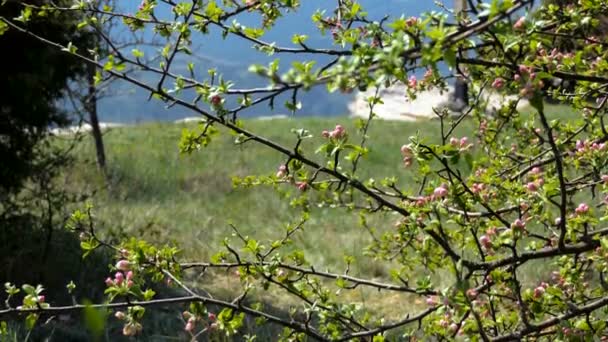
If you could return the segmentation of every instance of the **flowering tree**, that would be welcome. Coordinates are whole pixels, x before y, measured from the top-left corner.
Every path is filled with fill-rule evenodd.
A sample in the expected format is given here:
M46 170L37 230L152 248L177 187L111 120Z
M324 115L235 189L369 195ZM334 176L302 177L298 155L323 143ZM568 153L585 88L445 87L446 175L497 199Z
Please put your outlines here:
M238 227L211 261L184 262L175 246L154 246L135 237L118 245L108 244L94 226L90 208L74 213L69 227L80 234L85 255L100 247L115 252L116 263L106 281L107 303L93 305L114 311L126 335L135 335L145 328L141 322L148 306L184 306L184 330L192 339L218 331L236 335L246 319L282 327L281 340L383 340L468 338L485 341L538 340L590 340L608 336L605 319L608 302L604 277L608 263L608 228L602 226L606 214L604 194L608 189L606 142L608 135L604 122L607 86L606 37L591 36L608 10L604 0L579 0L576 5L535 4L533 0L469 1L470 11L455 17L436 12L417 17L388 17L374 22L359 4L350 0L337 0L330 10L317 12L312 19L321 34L332 36L333 48L315 47L308 44L304 35L293 35L293 46L281 46L263 39L276 20L298 9L298 0L196 1L144 0L135 15L77 0L69 9L46 4L24 5L23 11L32 15L71 11L87 12L90 18L119 18L132 31L153 30L166 39L159 67L142 64L143 51L115 49L106 61L70 43L66 47L27 30L23 19L0 18L1 29L19 31L100 67L97 79L119 78L149 92L151 96L170 105L182 107L202 116L199 130L185 132L179 146L184 153L193 153L211 143L220 125L233 132L236 144L261 144L284 156L284 162L266 174L233 180L236 186L273 186L279 191L291 187L299 190L289 199L304 212L301 221L290 223L277 240L265 242L240 234ZM297 111L299 93L320 85L346 94L355 89L377 89L399 83L407 85L407 97L434 87L444 87L454 74L467 76L473 102L461 116L437 110L441 129L405 139L401 151L404 167L417 170L418 183L402 185L396 176L384 179L362 179L359 175L370 154L367 131L374 120L374 109L383 102L378 96L369 97L369 119L358 121L356 131L347 131L341 124L320 133L294 128L294 144L286 147L249 130L238 118L243 109L272 103L283 94L290 94L286 107ZM390 279L364 279L342 272L321 271L322 265L312 265L292 241L294 235L303 233L312 205L349 209L366 226L366 217L391 213L396 219L394 226L365 230L372 237L368 252L369 262L388 264L392 270ZM188 75L174 72L175 57L188 54L193 35L207 35L213 28L240 39L269 54L298 54L303 59L281 73L278 62L252 66L251 71L268 80L268 87L241 89L211 70L206 79L190 63ZM85 305L48 305L40 287L24 286L21 305L14 304L20 289L7 283L8 307L0 311L0 318L25 317L31 328L41 316L83 310ZM191 273L212 272L217 269L237 270L242 292L232 300L219 300L203 289L190 287L186 281ZM361 287L375 289L382 295L407 294L410 303L395 303L402 311L402 317L394 320L343 299L343 294ZM249 297L255 288L286 292L301 304L287 315L275 315ZM516 95L491 116L482 110L486 91ZM568 120L553 120L544 107L544 98L551 96L575 112ZM167 282L183 295L158 298L152 288L155 282ZM476 137L455 137L454 132L466 121L478 127ZM238 19L252 13L262 18L259 27L244 27ZM518 101L529 100L531 117L518 111ZM575 50L553 48L566 39L574 41ZM311 59L318 55L331 57L328 63L317 66ZM318 148L312 152L301 146L304 140L313 139ZM158 13L163 6L172 10L170 19ZM443 283L433 281L433 275L442 275ZM563 89L564 79L576 86ZM84 20L81 29L95 23ZM441 138L433 144L430 135ZM210 313L210 306L222 308Z

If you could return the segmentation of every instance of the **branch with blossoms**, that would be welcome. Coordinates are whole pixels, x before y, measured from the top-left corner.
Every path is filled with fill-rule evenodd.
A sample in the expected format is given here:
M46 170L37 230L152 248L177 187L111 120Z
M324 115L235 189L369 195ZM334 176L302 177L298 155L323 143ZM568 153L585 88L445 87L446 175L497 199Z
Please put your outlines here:
M214 1L183 2L144 0L136 14L123 14L117 9L98 11L83 2L73 8L28 6L29 11L77 11L121 19L133 31L156 29L167 39L160 67L152 67L114 47L111 64L72 46L62 46L26 30L27 26L9 18L0 18L6 26L102 68L103 75L121 79L169 104L198 113L204 122L200 130L185 133L179 146L184 153L193 153L211 143L222 126L233 133L236 145L259 143L282 155L286 160L268 174L233 179L235 187L270 186L285 192L306 218L287 225L279 239L266 243L240 233L238 227L211 261L183 262L174 246L159 247L136 239L114 246L102 241L93 224L85 224L91 213L76 213L72 228L81 233L85 254L106 247L116 253L116 265L106 280L108 304L96 305L118 311L114 316L123 322L125 336L140 333L144 308L159 305L189 305L183 314L184 330L194 338L216 329L235 335L248 315L288 328L287 338L347 341L356 339L381 341L392 336L427 336L437 339L452 339L458 336L489 341L571 338L587 339L607 335L602 310L608 307L604 274L608 268L608 230L599 223L605 219L608 188L605 113L608 63L605 39L594 37L570 52L557 39L581 39L598 30L595 18L608 14L608 5L601 3L560 8L549 4L521 16L535 1L471 2L471 18L457 16L455 24L442 14L374 21L353 1L339 0L329 18L319 12L312 17L321 34L327 34L339 48L315 48L301 35L294 36L295 49L263 40L263 33L281 17L297 7L297 1L229 1L220 6ZM469 82L474 101L460 117L437 109L438 132L421 132L405 141L399 151L405 168L414 171L416 184L406 184L395 177L360 179L366 164L376 107L382 104L379 88L399 84L406 87L403 96L412 98L429 89L442 88L457 73ZM237 118L241 110L266 103L272 105L279 95L292 94L286 107L297 111L298 93L324 84L330 91L377 90L368 100L369 116L352 130L342 123L318 133L294 128L295 143L282 145L246 128ZM372 239L366 251L367 261L391 267L391 279L369 279L352 273L349 260L343 272L332 272L309 262L302 251L291 249L295 236L306 235L303 227L314 206L348 209L361 217L362 226ZM211 25L270 54L299 54L304 59L282 74L277 63L250 68L270 84L266 87L237 89L213 71L208 79L199 80L193 68L187 76L174 71L177 56L188 53L194 35L206 36ZM397 318L346 301L338 294L358 290L372 291L417 304L399 309ZM39 288L29 288L22 305L0 311L0 316L56 314L84 309L83 305L50 307ZM230 300L219 300L193 278L231 274L241 293ZM256 288L280 293L300 304L297 310L281 316L268 313L255 295ZM543 103L547 95L567 102L580 115L570 120L553 119ZM483 105L483 91L511 96L490 116ZM397 222L377 230L369 228L365 218L390 213ZM150 284L165 283L184 294L179 297L157 298ZM249 29L237 21L245 14L260 15L262 26ZM123 68L124 64L159 78L149 84ZM317 69L306 57L327 55L334 59ZM576 81L572 90L559 83L551 92L546 87L554 78ZM156 8L161 5L172 7L173 19L158 19ZM460 134L466 125L477 127L476 137ZM525 99L530 103L529 116L516 105ZM228 109L230 97L239 97L240 106ZM305 139L314 141L315 152L303 147ZM209 312L209 304L221 308L220 312ZM444 73L440 63L445 63L453 71ZM183 93L194 89L193 100ZM416 71L425 71L422 79L416 78ZM542 272L532 269L543 263ZM14 296L16 287L6 288ZM443 279L421 276L428 273Z

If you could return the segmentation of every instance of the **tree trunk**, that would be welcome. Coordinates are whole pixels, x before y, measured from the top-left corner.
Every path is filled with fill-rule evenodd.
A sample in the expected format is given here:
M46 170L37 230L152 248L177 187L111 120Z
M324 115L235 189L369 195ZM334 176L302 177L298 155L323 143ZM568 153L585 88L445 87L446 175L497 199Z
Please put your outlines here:
M85 104L85 108L89 115L90 124L92 128L92 134L94 141L96 150L97 162L99 168L105 175L106 171L106 159L102 133L99 125L99 121L97 113L97 96L95 82L96 66L90 62L87 66L88 70L88 92Z

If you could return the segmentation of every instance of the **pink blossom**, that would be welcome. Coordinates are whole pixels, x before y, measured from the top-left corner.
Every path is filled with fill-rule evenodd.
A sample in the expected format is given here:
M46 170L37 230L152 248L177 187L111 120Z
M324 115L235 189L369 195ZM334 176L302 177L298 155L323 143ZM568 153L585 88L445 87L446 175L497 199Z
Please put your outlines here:
M535 175L537 175L541 173L542 173L542 171L540 167L534 167L531 169L531 173Z
M459 139L455 138L456 137L451 137L450 140L450 144L454 146L458 146L460 142Z
M505 83L504 79L500 78L496 78L493 82L492 85L492 87L496 89L502 89Z
M130 268L130 264L128 260L122 259L123 260L119 260L115 266L116 268L117 269L121 271L128 271Z
M134 284L135 283L131 280L128 280L126 284L127 288L131 288Z
M321 137L328 138L330 135L329 131L325 130L323 130L321 135L323 136Z
M576 209L575 210L576 214L581 215L587 213L589 210L589 206L585 203L580 203Z
M471 191L476 194L483 191L485 187L485 184L481 183L474 183L471 188Z
M514 79L516 82L520 81L521 77L519 74L515 74L514 77Z
M208 318L210 321L214 321L216 320L216 316L215 314L210 312L209 314L208 312Z
M133 273L132 271L128 271L126 275L126 279L129 280L131 280L133 277Z
M522 16L513 24L513 28L517 30L520 30L524 28L524 26L525 28L526 18Z
M415 88L417 85L417 79L415 75L411 75L408 81L408 86L411 88Z
M40 303L44 303L45 301L45 296L43 295L39 295L38 298L38 302Z
M527 74L532 70L527 66L522 64L518 66L519 73L523 75L523 74Z

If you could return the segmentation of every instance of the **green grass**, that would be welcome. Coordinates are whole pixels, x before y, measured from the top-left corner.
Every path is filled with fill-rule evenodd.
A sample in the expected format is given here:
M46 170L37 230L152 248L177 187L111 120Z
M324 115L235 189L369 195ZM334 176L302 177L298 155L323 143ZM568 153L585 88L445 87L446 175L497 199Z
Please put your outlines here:
M232 188L231 176L262 175L275 174L277 167L286 159L273 150L255 143L235 146L231 134L224 132L206 148L188 155L179 154L178 143L182 129L195 127L191 124L148 124L140 126L113 129L105 135L111 185L110 189L98 191L93 198L97 215L108 227L120 228L157 241L174 241L184 248L185 255L193 259L206 259L217 250L223 238L231 234L229 223L233 223L244 234L261 239L279 237L284 223L296 221L300 214L298 210L293 210L271 187L255 187L250 189ZM359 256L370 239L358 225L357 215L341 209L316 209L306 227L306 233L296 238L296 242L312 256L314 261L331 268L342 267L344 253ZM413 184L414 176L402 166L399 147L418 131L425 133L437 131L438 122L407 123L378 121L373 123L369 132L371 153L362 162L359 175L362 179L373 177L377 179L397 175L401 184ZM322 156L314 154L315 148L323 141L319 134L323 129L332 128L337 123L344 124L351 133L351 140L357 141L352 119L343 118L323 119L316 118L265 121L249 120L245 125L249 129L287 146L293 146L295 139L292 128L306 128L316 136L302 146L309 156L322 162ZM100 175L94 171L92 146L88 140L79 149L79 163L69 174L71 186L92 191L102 189L103 183ZM468 131L470 124L465 122L464 126ZM380 222L387 222L388 218L380 218ZM338 243L342 248L335 248Z

